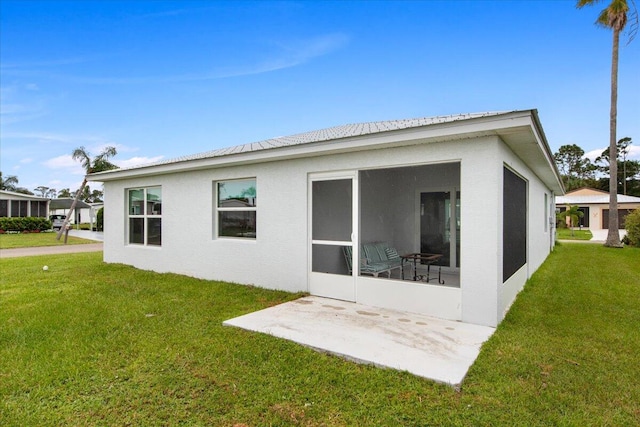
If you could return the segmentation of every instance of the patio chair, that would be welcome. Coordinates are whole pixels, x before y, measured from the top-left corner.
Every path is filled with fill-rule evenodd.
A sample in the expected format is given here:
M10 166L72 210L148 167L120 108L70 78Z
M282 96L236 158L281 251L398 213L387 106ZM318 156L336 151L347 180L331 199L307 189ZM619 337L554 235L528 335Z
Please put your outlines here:
M370 243L362 244L360 248L360 274L365 275L370 275L377 277L382 273L387 273L390 279L392 270L402 268L401 263L401 259L398 255L396 250L390 246L387 242L378 242L376 243ZM343 251L350 275L353 269L352 261L353 259L353 250L351 246L344 246Z

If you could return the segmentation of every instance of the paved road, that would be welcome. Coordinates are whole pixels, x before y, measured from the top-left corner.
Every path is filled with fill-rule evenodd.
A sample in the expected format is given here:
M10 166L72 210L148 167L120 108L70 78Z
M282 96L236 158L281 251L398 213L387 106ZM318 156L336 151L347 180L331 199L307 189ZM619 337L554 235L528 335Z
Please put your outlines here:
M70 245L52 246L4 249L0 249L0 259L18 257L43 255L58 254L63 254L85 252L95 252L103 250L103 243L93 243L91 244L82 244Z
M103 250L103 233L92 232L83 230L70 230L68 235L95 241L97 243L87 244L61 245L57 246L31 247L26 248L4 249L0 249L0 259L5 258L57 254L63 254L85 252L95 252Z

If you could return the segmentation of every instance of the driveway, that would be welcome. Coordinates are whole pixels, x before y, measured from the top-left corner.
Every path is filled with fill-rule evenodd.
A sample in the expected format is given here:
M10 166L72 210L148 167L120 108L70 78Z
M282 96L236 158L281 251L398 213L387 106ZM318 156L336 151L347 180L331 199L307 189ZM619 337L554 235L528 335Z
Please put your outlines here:
M589 230L591 231L593 236L590 242L605 242L607 238L608 233L608 229L603 229L601 230ZM622 239L626 234L626 230L622 229L623 230L619 230L620 239Z

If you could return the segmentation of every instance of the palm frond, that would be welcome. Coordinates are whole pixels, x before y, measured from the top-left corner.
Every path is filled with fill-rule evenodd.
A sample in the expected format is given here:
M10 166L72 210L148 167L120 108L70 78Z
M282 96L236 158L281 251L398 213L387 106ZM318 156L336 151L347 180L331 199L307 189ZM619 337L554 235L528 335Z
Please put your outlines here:
M91 160L84 146L81 146L77 148L72 152L72 159L80 161L82 165L85 170L89 170L89 169L91 165Z
M94 158L90 171L87 171L90 173L101 172L118 168L119 167L112 163L107 159L114 156L118 153L117 152L116 148L112 146L109 146L104 148L102 152Z
M629 26L628 26L626 31L627 41L626 45L629 45L635 38L637 34L640 25L639 20L638 10L634 0L630 0L632 7L629 8L628 17Z
M635 37L638 30L638 15L637 8L635 4L635 0L611 0L610 4L605 8L601 12L596 20L595 24L601 27L621 31L625 28L628 21L632 21L628 33L628 45ZM592 6L602 0L578 0L576 3L576 8L580 9L586 6Z
M586 6L591 6L595 4L600 2L602 0L578 0L576 4L576 8L580 9Z
M105 159L95 159L92 167L89 173L103 172L105 171L117 169L119 168L118 166L112 163Z

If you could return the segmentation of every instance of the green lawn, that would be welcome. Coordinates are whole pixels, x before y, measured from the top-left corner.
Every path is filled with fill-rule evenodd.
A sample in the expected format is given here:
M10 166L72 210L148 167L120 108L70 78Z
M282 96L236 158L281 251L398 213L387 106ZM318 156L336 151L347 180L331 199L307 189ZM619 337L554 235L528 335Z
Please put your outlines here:
M573 234L571 229L565 228L559 228L556 230L557 234L557 239L562 240L590 240L593 236L590 230L587 229L583 230L573 230Z
M356 364L282 340L221 325L223 320L295 298L294 294L136 270L128 266L103 264L99 253L0 259L0 426L88 425L347 426L453 425L468 426L519 425L636 425L640 417L640 327L640 249L607 249L600 245L563 244L557 248L519 296L505 320L484 347L463 384L461 391L401 372ZM50 271L41 270L46 262Z
M57 232L46 232L42 233L14 234L0 234L0 249L4 249L30 247L53 246L64 245L64 235L58 240L56 240ZM89 240L68 235L67 244L83 244L98 243L95 241Z

